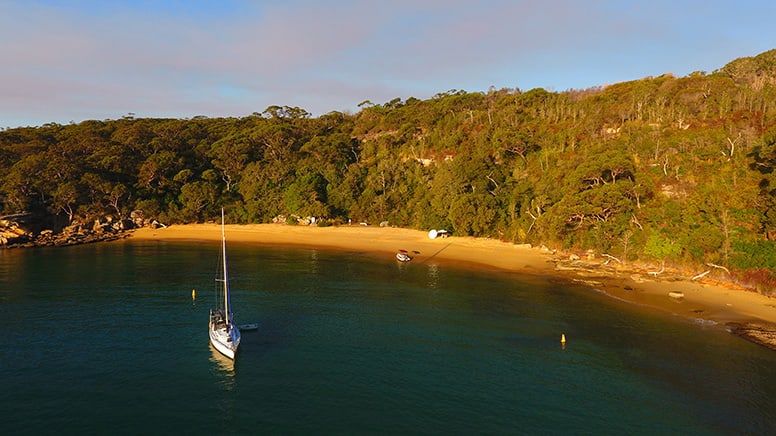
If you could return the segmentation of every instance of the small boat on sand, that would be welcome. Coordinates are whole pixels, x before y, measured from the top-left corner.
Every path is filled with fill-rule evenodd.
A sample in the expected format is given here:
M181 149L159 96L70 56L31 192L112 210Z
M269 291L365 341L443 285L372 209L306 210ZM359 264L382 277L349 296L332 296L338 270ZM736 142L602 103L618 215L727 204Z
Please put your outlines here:
M412 260L412 258L409 253L405 250L401 249L396 254L396 259L401 262L408 262Z

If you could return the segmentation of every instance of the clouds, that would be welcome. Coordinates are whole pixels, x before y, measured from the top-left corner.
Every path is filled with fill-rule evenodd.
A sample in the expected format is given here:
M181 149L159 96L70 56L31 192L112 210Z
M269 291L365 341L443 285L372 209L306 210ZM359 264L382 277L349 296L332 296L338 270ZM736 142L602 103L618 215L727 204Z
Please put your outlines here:
M273 105L299 106L317 115L334 110L356 110L359 102L367 99L377 102L410 97L426 98L450 88L484 92L490 85L526 89L539 86L557 90L591 86L671 72L682 74L699 69L716 69L735 58L764 52L773 35L763 16L776 10L766 2L757 10L698 2L572 1L487 1L483 2L423 0L314 2L307 0L279 2L228 1L126 1L28 2L0 0L0 121L0 127L88 119L117 118L131 111L140 116L243 116ZM739 29L731 23L747 20L742 29L762 26L756 31Z

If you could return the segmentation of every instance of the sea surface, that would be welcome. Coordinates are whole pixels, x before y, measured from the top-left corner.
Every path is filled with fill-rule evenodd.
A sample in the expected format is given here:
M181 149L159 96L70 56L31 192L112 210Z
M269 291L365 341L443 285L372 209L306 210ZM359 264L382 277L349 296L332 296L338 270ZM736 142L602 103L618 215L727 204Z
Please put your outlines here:
M72 247L0 250L0 434L41 434L465 434L772 434L776 426L776 353L730 335L723 326L695 322L612 299L593 290L550 279L495 271L455 268L440 261L397 263L392 257L376 258L357 253L228 244L236 323L259 323L258 331L246 331L235 363L219 356L208 344L208 311L215 303L215 278L218 266L218 243L180 243L128 240Z

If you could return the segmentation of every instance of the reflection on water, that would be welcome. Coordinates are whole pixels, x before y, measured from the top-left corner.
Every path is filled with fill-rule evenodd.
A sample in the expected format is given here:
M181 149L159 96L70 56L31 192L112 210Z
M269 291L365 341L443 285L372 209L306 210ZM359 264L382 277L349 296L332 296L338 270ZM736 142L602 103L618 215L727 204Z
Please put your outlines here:
M234 367L234 361L223 355L214 348L211 343L210 348L211 354L210 361L215 373L222 377L222 381L221 383L228 391L234 388L234 378L235 374Z
M438 288L439 275L438 264L432 263L427 265L428 269L427 272L428 278L427 287L434 289Z
M312 274L317 274L319 271L318 252L315 250L311 250L310 254L309 271Z

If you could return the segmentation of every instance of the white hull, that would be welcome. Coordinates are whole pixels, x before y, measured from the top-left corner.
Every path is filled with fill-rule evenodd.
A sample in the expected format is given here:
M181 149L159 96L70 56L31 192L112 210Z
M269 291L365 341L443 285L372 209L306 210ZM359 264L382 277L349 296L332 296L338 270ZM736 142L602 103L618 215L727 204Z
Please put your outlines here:
M211 343L215 349L223 355L229 358L230 359L234 360L235 352L223 344L216 340L211 336Z
M403 253L397 253L396 256L397 260L401 262L408 262L412 260L412 257L407 254Z
M209 333L210 341L214 348L222 354L230 359L234 359L240 343L241 337L239 329L233 326L228 330L224 327L214 329L211 323Z

